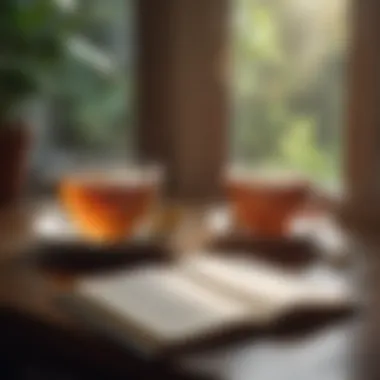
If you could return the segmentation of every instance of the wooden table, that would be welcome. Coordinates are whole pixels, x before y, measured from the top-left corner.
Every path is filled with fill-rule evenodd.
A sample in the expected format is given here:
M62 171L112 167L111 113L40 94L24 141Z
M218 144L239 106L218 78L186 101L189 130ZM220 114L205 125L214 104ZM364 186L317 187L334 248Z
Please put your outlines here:
M128 347L122 347L95 333L63 311L56 303L56 295L65 290L68 284L66 280L40 270L25 263L18 254L21 246L33 246L33 236L28 229L30 215L26 209L9 209L1 214L0 223L0 236L3 246L0 264L0 319L3 330L2 335L4 342L8 342L6 352L12 361L20 357L28 357L32 351L42 360L49 354L56 358L81 366L85 365L89 373L94 370L98 375L106 374L104 378L153 378L185 378L189 377L241 380L300 379L304 380L321 379L344 379L348 366L350 349L355 330L355 325L353 319L340 316L332 316L330 321L316 321L313 329L299 330L284 334L280 332L269 336L253 337L241 344L212 350L202 354L185 356L173 362L161 362L141 357Z

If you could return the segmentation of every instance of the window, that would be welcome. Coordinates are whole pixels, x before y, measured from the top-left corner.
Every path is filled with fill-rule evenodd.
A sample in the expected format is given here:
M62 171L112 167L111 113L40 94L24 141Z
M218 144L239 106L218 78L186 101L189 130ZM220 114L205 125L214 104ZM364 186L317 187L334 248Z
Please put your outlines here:
M50 171L56 172L63 168L77 163L78 159L101 160L105 157L112 159L128 156L133 156L135 115L134 102L134 30L134 0L56 0L63 12L77 12L81 17L79 32L67 41L67 53L59 68L58 90L53 95L39 100L33 108L36 127L36 146L32 165L35 173L43 176Z
M294 170L308 175L318 182L325 184L338 184L340 175L341 131L344 114L345 70L347 55L346 39L347 31L346 15L347 7L347 0L234 0L233 5L233 48L234 72L232 85L234 105L232 136L232 156L235 161L266 169Z
M225 156L225 107L225 88L204 78L212 79L208 71L221 66L216 64L206 70L204 66L224 56L225 29L228 10L227 1L217 0L203 3L166 1L158 4L147 0L55 0L70 10L87 16L80 34L69 43L71 55L62 68L61 94L53 99L45 99L38 115L40 129L35 151L34 168L39 173L46 172L47 164L54 169L78 160L78 156L99 159L125 155L134 156L136 144L135 69L136 17L145 12L143 38L150 40L144 45L143 64L139 64L139 80L143 78L140 125L140 136L152 136L149 144L140 149L146 157L163 161L167 168L168 182L181 184L182 188L188 188L202 176L211 178L209 188L214 187L219 177L217 173ZM232 19L231 47L233 54L232 96L233 114L229 141L232 160L257 167L273 169L293 169L309 175L320 183L336 185L340 180L341 130L344 120L345 69L347 56L347 0L229 0ZM191 30L190 25L197 25L197 31L202 30L202 36L214 35L203 49L198 34ZM189 64L190 57L199 57L197 65ZM153 146L158 153L146 154ZM204 154L211 142L213 149ZM182 34L185 44L178 43ZM173 152L172 145L181 146ZM189 148L189 141L193 141L194 147ZM205 93L211 98L203 101ZM175 38L167 38L172 32Z

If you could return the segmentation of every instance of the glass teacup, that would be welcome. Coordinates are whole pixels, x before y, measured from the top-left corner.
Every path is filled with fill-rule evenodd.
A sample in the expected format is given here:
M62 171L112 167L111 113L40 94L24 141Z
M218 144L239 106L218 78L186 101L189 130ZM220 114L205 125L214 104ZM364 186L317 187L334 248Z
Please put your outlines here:
M154 206L158 198L162 176L160 170L155 166L128 166L121 168L86 169L67 174L62 177L59 184L59 197L64 207L67 211L73 222L84 236L92 240L103 241L120 241L130 237L139 228Z

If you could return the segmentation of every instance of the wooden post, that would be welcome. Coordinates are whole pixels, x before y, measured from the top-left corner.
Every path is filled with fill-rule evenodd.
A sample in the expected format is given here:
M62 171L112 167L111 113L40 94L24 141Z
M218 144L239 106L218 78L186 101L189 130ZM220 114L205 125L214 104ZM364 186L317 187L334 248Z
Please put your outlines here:
M365 264L365 270L361 274L360 280L357 285L361 292L360 296L367 302L365 321L357 347L360 353L356 378L374 380L380 378L380 362L378 358L380 347L380 38L380 2L376 0L354 0L352 6L352 24L353 32L351 41L351 53L349 87L348 123L346 132L346 199L341 211L341 220L352 242L353 253Z
M353 200L361 202L369 198L380 197L380 37L380 3L376 0L355 0L352 5L351 18L352 36L351 41L351 53L349 71L349 80L348 125L346 137L346 186L348 197Z
M228 28L228 0L139 0L139 59L138 63L140 87L139 98L139 147L143 158L158 161L165 164L169 195L175 198L204 200L215 196L219 193L220 176L226 155L226 128L228 120L227 88L223 70L226 49Z

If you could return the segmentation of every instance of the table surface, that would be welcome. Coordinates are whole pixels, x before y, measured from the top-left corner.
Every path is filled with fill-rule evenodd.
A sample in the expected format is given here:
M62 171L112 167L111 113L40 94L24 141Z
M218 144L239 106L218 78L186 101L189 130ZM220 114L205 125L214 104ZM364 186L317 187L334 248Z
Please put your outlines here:
M352 340L355 335L354 322L350 319L343 319L312 332L307 332L296 337L269 337L251 340L236 346L212 350L201 355L190 355L177 362L176 366L190 373L210 375L212 378L242 380L249 379L262 380L281 379L303 380L322 379L346 379L349 368ZM7 306L50 326L54 326L61 331L91 339L91 333L76 320L62 311L55 302L57 293L64 291L71 286L72 280L44 272L25 264L18 254L20 245L33 245L34 237L30 227L30 219L32 215L25 207L6 210L0 214L0 251L4 253L0 258L0 306Z

